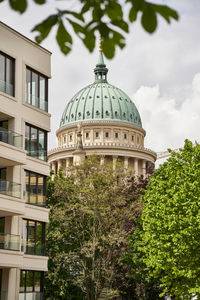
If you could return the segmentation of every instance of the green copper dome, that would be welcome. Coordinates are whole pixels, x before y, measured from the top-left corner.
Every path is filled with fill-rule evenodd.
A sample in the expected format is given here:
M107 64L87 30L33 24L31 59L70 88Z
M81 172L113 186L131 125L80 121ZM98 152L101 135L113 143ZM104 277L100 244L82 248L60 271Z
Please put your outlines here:
M102 53L100 53L98 62L94 70L95 76L95 82L89 85L82 89L68 102L66 107L61 118L60 127L77 122L92 121L96 121L107 122L112 121L130 123L142 127L141 119L138 111L135 105L132 101L127 94L126 94L120 89L112 85L107 82L107 74L108 70L104 62Z

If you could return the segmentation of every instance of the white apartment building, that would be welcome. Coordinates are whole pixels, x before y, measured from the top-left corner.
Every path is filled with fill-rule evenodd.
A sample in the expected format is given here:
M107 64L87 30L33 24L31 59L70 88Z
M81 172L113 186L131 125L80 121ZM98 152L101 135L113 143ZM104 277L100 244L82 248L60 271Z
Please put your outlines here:
M0 290L1 300L34 300L43 299L44 273L47 269L48 257L45 256L45 225L48 220L49 210L45 207L46 195L46 178L49 174L49 165L47 161L47 134L50 130L50 115L48 111L48 79L51 75L50 63L51 53L6 25L0 21Z

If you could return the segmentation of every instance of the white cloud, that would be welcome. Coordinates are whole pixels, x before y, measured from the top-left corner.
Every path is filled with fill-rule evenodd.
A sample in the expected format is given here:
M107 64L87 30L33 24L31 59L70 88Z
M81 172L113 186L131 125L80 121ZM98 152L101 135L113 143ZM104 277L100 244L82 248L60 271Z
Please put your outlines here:
M160 93L159 85L153 86L154 87L141 86L133 96L134 101L140 112L144 128L147 132L146 142L146 146L157 151L163 151L169 148L178 148L182 146L186 138L191 140L194 142L195 140L200 141L200 72L194 76L192 84L192 93L191 97L182 100L181 106L177 106L177 102L176 99L163 97Z

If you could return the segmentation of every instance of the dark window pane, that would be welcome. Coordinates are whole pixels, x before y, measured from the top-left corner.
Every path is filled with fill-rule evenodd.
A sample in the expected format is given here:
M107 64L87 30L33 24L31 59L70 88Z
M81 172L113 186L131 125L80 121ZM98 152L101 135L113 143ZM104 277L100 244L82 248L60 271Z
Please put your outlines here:
M36 106L37 108L38 106L38 74L34 72L32 72L32 105Z
M35 204L37 201L37 178L35 173L30 173L30 203L31 203Z
M26 292L33 292L33 283L34 285L33 278L33 273L35 272L31 271L25 271L27 272L26 275Z
M38 149L37 136L37 129L33 127L31 127L31 147L30 152L31 150L31 156L37 156Z
M30 149L30 128L27 124L25 127L25 151L26 149L29 153Z
M25 280L26 276L24 275L26 275L26 271L21 270L20 279L20 292L25 292L25 285L26 287Z
M41 272L35 272L35 285L34 286L35 292L41 292Z
M5 217L1 217L0 220L0 233L4 233L5 231Z
M4 56L0 54L0 91L5 92L5 58Z
M14 61L8 58L6 58L6 93L10 95L13 95L14 93L14 65L13 67Z
M34 254L35 252L35 222L29 220L28 225L27 232L28 236L27 245L27 252L30 254Z
M26 69L26 102L29 104L31 104L31 71L28 69Z

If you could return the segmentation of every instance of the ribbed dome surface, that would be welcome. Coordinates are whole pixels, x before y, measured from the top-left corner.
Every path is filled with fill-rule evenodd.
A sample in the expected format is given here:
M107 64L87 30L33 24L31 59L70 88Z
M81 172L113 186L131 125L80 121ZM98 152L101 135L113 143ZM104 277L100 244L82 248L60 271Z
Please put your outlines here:
M136 125L142 127L141 119L138 111L135 105L127 95L120 89L116 87L105 82L96 82L87 86L79 91L68 103L61 118L60 127L64 126L70 123L86 121L92 120L97 121L97 120L112 121L121 121L131 123Z
M112 85L107 82L107 74L108 70L105 65L102 52L100 51L98 62L94 70L95 76L95 82L87 86L79 91L68 103L63 113L60 124L60 127L64 126L68 124L76 122L91 121L111 121L126 122L134 124L140 127L142 127L141 119L138 111L135 105L127 95L120 89Z

